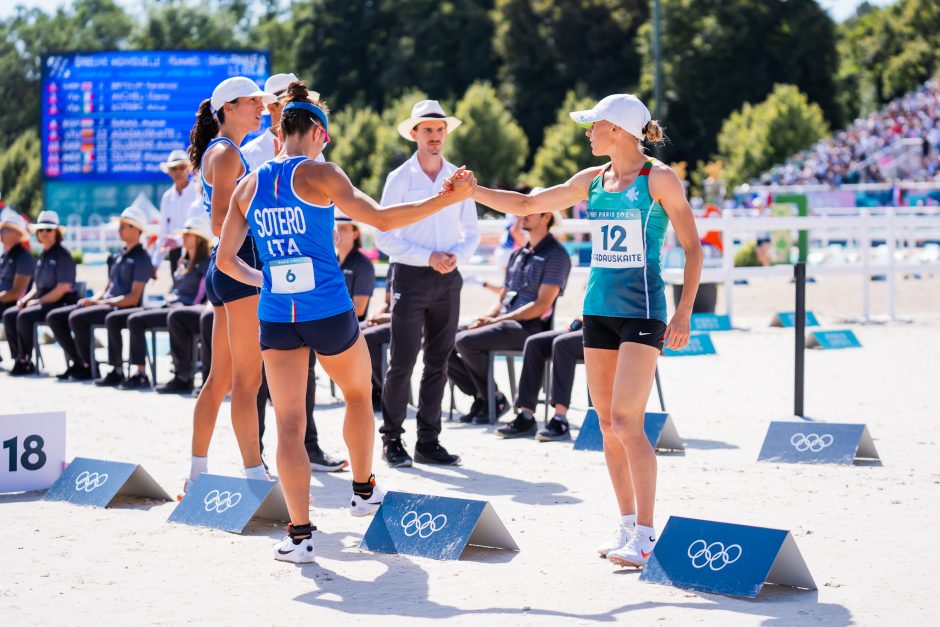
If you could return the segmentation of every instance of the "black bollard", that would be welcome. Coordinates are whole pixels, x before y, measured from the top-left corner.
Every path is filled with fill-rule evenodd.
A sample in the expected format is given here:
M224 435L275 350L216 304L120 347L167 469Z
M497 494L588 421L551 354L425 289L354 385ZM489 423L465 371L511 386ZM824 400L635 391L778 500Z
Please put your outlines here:
M799 262L794 265L795 285L796 292L795 297L795 383L794 416L804 417L804 366L806 307L805 301L806 269L805 262Z

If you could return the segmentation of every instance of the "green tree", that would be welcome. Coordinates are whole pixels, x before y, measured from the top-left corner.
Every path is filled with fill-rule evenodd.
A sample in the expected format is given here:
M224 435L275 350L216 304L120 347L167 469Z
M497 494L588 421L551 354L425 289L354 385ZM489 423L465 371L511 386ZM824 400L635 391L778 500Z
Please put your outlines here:
M684 160L691 163L705 159L715 152L718 133L724 120L744 103L760 101L767 97L775 83L793 84L819 105L832 125L839 128L842 118L835 99L835 74L838 64L835 26L828 14L813 0L661 0L663 11L662 43L664 91L664 118L669 140L661 156L668 161ZM654 65L648 24L639 38L643 59L642 92L651 94Z
M718 136L718 157L724 165L724 176L727 183L737 185L755 177L795 153L810 146L828 134L829 130L821 109L816 103L810 103L805 95L792 85L776 85L766 100L756 105L746 104L727 119Z
M41 167L39 156L40 148L40 140L35 129L24 130L0 157L0 188L3 192L3 199L6 204L34 218L42 208Z
M359 187L364 186L371 176L371 159L376 151L377 132L381 124L381 117L370 108L347 108L334 115L331 121L331 145L325 154L326 158L343 168L353 184Z
M573 121L568 114L572 111L587 109L594 105L593 99L578 95L573 91L568 91L561 108L557 110L555 123L545 130L544 142L535 155L532 168L523 178L524 182L533 187L539 186L546 187L562 183L579 171L587 167L600 164L603 160L592 155L589 141L585 136L585 130Z
M649 16L649 0L496 0L493 16L495 25L494 50L498 60L499 90L524 128L531 145L540 145L544 128L551 123L556 108L564 98L566 91L580 84L597 99L610 94L634 91L639 81L641 60L636 48L637 32Z
M493 187L510 187L515 186L528 154L528 142L524 133L489 83L474 83L457 105L455 116L464 123L449 137L449 160L458 165L465 164L473 170L480 184Z

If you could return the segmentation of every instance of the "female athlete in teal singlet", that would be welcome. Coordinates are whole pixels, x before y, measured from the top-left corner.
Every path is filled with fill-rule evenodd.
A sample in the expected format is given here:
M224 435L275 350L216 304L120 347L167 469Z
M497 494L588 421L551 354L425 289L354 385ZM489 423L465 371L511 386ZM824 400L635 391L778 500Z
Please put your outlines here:
M592 264L584 302L584 344L589 390L600 421L606 461L622 518L612 539L599 548L599 553L618 565L644 566L655 545L654 510L657 467L655 453L644 432L645 410L655 373L656 361L664 345L675 350L685 347L690 337L690 316L700 277L703 257L695 224L681 181L669 167L642 154L639 140L660 141L663 132L639 98L619 93L602 99L593 109L571 113L571 117L586 128L593 155L610 157L609 164L582 170L565 183L527 195L478 187L473 199L504 213L523 215L565 209L587 198L592 244ZM665 290L660 267L660 253L669 220L673 225L686 256L682 297L674 315L667 325Z

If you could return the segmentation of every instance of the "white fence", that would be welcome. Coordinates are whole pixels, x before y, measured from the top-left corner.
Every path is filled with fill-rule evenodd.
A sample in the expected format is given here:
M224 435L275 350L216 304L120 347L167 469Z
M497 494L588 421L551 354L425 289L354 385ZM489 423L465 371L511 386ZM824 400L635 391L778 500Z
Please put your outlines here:
M940 214L923 215L924 208L889 207L874 209L857 209L854 215L845 215L844 208L814 209L820 215L805 217L747 217L726 215L716 218L697 218L699 234L719 230L723 235L724 253L716 262L720 265L703 269L702 282L723 284L726 313L733 316L735 280L755 280L770 277L789 277L793 275L793 265L777 265L765 267L733 267L736 242L752 241L757 235L787 229L808 231L812 250L807 265L807 276L812 277L830 275L858 275L862 306L861 319L871 320L870 285L872 276L883 276L887 282L888 296L886 317L896 319L895 291L898 274L940 271L940 245L923 246L924 241L940 241ZM73 250L121 248L116 232L104 220L88 226L78 226L70 221L67 244ZM591 236L588 220L567 219L555 232L573 236ZM481 263L463 267L464 271L495 278L497 270L489 256L480 254L476 260ZM478 224L481 233L493 240L504 232L504 220L481 219ZM843 249L847 253L837 260L829 259L827 253L833 241L850 243ZM662 272L667 283L683 283L682 268L668 268ZM670 229L666 247L675 247L675 239ZM575 267L573 273L584 275L590 268ZM885 243L877 248L872 243L881 241Z

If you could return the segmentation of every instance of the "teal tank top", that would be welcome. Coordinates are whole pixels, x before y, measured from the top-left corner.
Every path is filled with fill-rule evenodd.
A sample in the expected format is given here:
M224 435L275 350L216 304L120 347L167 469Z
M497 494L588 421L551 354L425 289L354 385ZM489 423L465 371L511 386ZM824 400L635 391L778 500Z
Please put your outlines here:
M603 172L593 180L590 187L587 212L590 223L592 248L591 265L583 309L585 315L666 320L665 285L661 275L661 251L668 224L668 216L662 206L651 198L649 187L649 176L653 163L647 160L634 182L628 189L618 192L606 192L603 187Z

